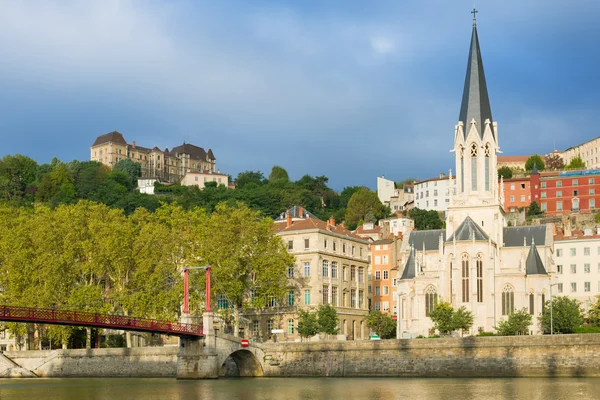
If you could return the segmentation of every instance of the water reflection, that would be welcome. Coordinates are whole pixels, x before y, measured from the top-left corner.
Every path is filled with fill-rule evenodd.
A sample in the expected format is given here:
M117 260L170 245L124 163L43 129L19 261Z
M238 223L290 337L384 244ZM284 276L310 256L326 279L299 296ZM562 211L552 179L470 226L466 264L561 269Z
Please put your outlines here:
M177 381L173 379L93 379L74 378L70 379L0 379L0 400L31 399L67 400L76 399L107 400L117 399L146 400L203 400L226 399L258 400L281 399L291 400L350 399L386 400L401 399L518 399L534 400L540 399L596 399L600 390L600 378L546 378L450 379L392 378L267 378L225 379L205 381Z

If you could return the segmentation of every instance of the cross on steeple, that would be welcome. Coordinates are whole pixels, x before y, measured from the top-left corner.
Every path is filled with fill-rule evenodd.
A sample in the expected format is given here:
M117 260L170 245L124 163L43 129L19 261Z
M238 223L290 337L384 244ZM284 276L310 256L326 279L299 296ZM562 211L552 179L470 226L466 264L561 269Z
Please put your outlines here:
M479 12L474 8L471 12L473 15L473 26L476 26L476 14Z

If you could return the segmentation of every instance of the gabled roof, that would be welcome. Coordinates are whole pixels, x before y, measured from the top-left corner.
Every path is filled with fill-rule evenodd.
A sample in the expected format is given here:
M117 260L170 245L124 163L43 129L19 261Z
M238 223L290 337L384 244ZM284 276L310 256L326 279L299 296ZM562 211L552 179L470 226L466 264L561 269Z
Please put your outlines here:
M177 146L171 149L171 153L186 154L190 155L190 158L197 160L206 161L207 157L211 160L216 160L211 150L209 149L208 155L203 148L190 144L184 143L183 145Z
M95 146L110 142L123 145L127 145L126 141L121 133L117 131L113 131L113 132L108 133L98 136L92 146Z
M425 250L439 250L439 243L440 233L442 236L442 240L445 240L446 231L443 229L439 229L436 230L413 231L409 233L409 237L408 241L409 245L415 248L420 251L422 250L424 244Z
M538 252L534 243L531 243L530 250L526 260L526 275L535 275L540 274L547 275L547 271L546 271L540 256Z
M476 241L488 241L489 237L485 231L476 223L471 219L468 215L461 224L450 237L447 241L472 241L473 239Z
M402 280L411 279L415 278L416 274L415 249L412 246L410 250L409 256L405 265L404 268L402 275L400 279Z
M470 127L471 122L474 118L480 137L483 137L485 126L485 121L488 119L493 122L490 104L488 94L476 25L474 23L473 27L464 88L462 102L458 121L462 121L464 126L464 136L466 140ZM495 134L492 127L492 133L495 138Z
M544 246L546 244L546 225L539 225L537 226L504 227L503 232L504 247L518 247L533 243Z
M297 206L293 206L293 207L282 213L275 219L275 222L282 221L286 221L287 217L287 214L291 214L292 218L311 218L318 219L315 215L311 213L303 207Z

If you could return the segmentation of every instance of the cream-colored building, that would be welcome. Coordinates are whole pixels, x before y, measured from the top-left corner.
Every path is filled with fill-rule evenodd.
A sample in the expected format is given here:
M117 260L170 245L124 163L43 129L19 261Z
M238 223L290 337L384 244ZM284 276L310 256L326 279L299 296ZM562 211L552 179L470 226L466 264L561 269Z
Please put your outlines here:
M557 273L552 280L553 286L553 295L568 296L580 301L585 311L589 309L591 303L595 302L596 296L600 294L600 229L587 229L568 232L560 232L554 237L555 253L555 258L557 266Z
M114 131L97 137L90 149L90 160L99 162L112 168L119 161L128 158L140 164L141 168L142 178L156 178L162 181L171 183L178 182L184 177L187 172L196 171L203 171L216 172L216 160L211 149L206 152L203 148L190 144L185 143L172 149L161 150L157 147L149 148L138 146L135 141L128 145L120 132Z
M463 306L474 315L474 324L469 333L492 331L496 325L514 311L526 308L532 315L537 316L549 294L550 275L555 271L553 249L553 234L551 225L519 227L508 227L505 219L503 186L497 182L497 156L500 152L498 127L492 117L475 23L473 28L464 93L458 122L453 134L456 177L456 184L448 185L456 188L456 195L450 195L445 229L412 232L405 238L401 252L400 270L396 299L399 303L398 336L430 335L433 326L429 314L439 300L450 302L455 309ZM536 323L529 328L534 333L540 331Z
M582 144L571 147L560 153L565 165L568 165L575 157L581 157L582 161L584 162L587 169L596 169L600 168L600 156L599 152L600 144L600 136Z
M187 172L181 181L181 184L185 186L196 186L202 189L204 188L206 183L214 182L218 185L222 185L229 186L229 179L228 175L219 172L201 171L191 171Z
M449 205L452 194L456 192L456 182L452 176L446 176L445 174L441 173L438 177L416 182L414 184L414 191L415 207L424 210L433 210L446 213Z
M275 230L291 254L295 255L296 261L290 268L288 273L290 288L286 304L281 304L277 307L268 307L259 313L245 315L252 327L250 336L264 340L269 339L273 329L283 329L284 333L278 339L293 340L300 338L297 332L298 318L296 313L298 309L315 310L322 304L331 304L336 308L339 321L339 333L350 340L367 338L369 332L364 321L368 313L367 287L368 261L368 242L341 226L336 224L334 220L322 221L301 207L296 206L287 211L275 220Z

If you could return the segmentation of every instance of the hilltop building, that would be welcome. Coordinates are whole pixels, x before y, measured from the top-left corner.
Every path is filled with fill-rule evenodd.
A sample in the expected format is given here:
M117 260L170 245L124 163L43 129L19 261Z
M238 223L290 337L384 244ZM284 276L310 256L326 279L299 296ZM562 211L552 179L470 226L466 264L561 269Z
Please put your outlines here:
M446 213L449 205L451 196L456 193L456 181L454 176L447 176L442 172L438 177L416 182L414 183L415 203L415 207L424 210L433 210Z
M429 314L439 300L450 302L455 309L463 306L474 314L474 325L470 332L491 331L503 319L516 310L527 308L531 314L537 316L548 296L550 275L554 272L553 241L552 225L508 228L505 216L503 186L497 182L497 156L500 152L498 126L492 117L476 24L474 20L463 95L458 121L453 134L456 178L449 178L448 188L456 188L456 196L450 190L445 229L410 232L403 242L400 259L401 269L396 298L399 303L398 334L404 337L431 334L432 324ZM531 331L537 331L537 326L531 325Z
M118 161L128 158L141 164L142 178L155 178L164 182L180 182L188 172L201 172L207 174L217 173L216 166L216 159L211 149L207 151L200 147L184 143L171 149L162 150L157 147L150 148L138 146L135 141L128 145L120 132L115 131L98 136L90 148L90 160L99 162L112 168Z

